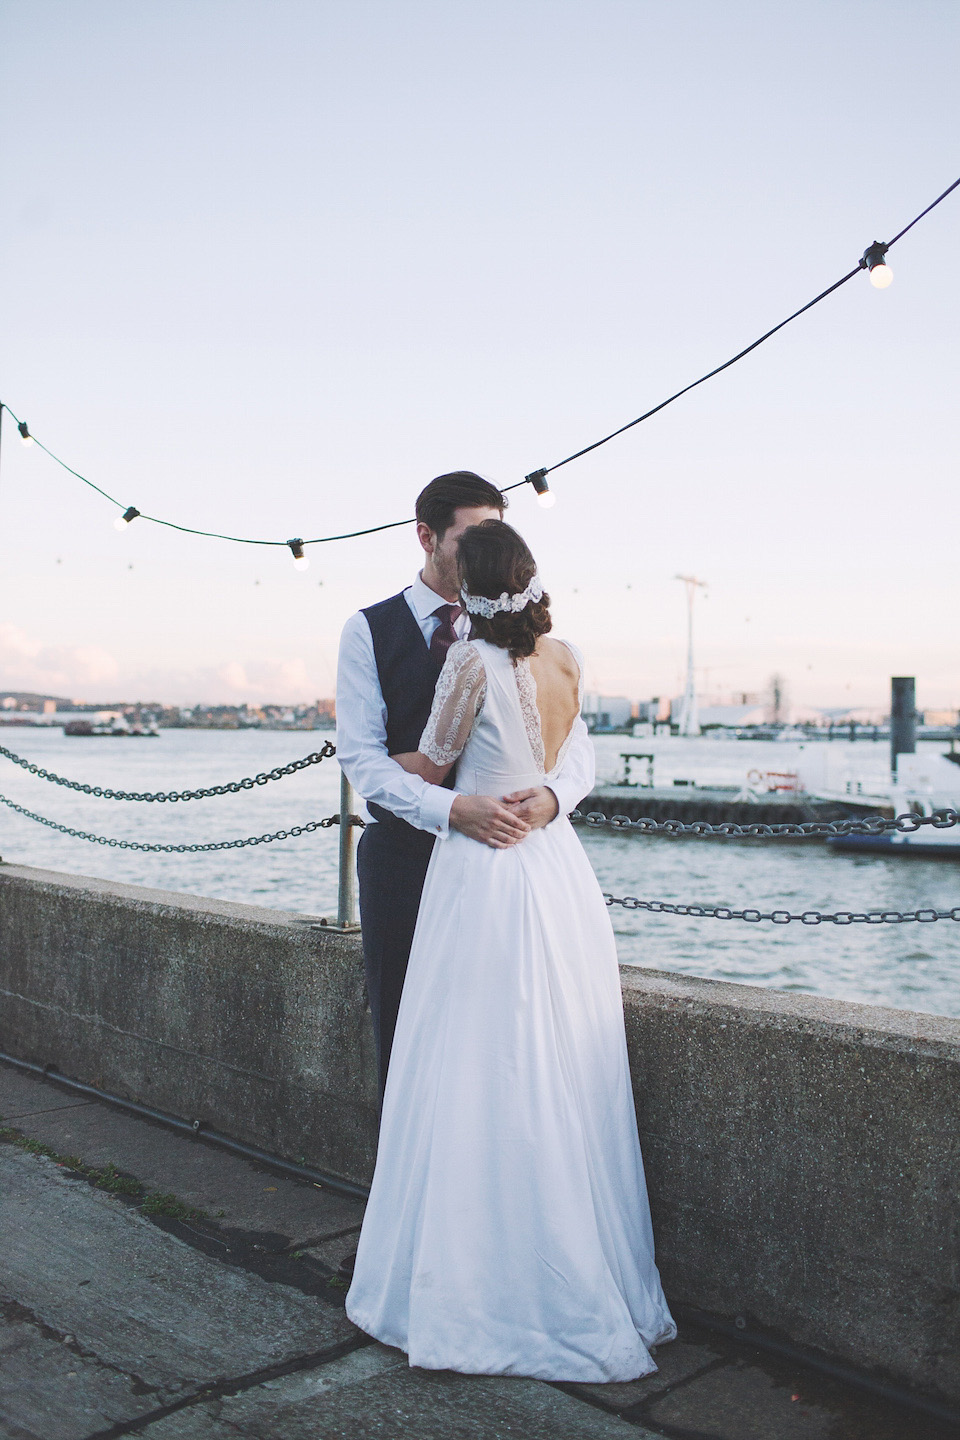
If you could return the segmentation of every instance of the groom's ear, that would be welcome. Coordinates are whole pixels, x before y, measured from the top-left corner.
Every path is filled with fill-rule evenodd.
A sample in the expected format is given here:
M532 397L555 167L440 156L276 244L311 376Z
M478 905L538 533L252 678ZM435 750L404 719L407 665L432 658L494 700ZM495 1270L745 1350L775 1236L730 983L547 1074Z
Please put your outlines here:
M416 525L417 536L422 548L426 554L432 556L436 547L438 537L434 531L423 521L418 521Z

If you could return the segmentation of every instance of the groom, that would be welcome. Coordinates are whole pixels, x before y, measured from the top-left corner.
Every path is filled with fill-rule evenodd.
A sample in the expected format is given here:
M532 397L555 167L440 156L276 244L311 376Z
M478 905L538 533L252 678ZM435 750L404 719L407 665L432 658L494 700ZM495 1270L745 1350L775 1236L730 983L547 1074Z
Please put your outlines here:
M464 530L487 519L501 519L507 502L498 489L475 474L463 471L440 476L429 483L416 500L417 536L424 555L423 568L410 587L351 616L342 631L337 678L337 747L339 764L377 822L366 827L360 840L357 859L365 968L375 1039L381 1101L409 954L428 863L434 842L444 842L452 828L483 844L512 844L576 806L593 784L593 751L582 720L563 763L549 784L506 798L456 794L452 774L446 786L433 785L399 767L391 755L417 750L432 704L434 690L450 644L469 636L469 619L460 602L456 546Z

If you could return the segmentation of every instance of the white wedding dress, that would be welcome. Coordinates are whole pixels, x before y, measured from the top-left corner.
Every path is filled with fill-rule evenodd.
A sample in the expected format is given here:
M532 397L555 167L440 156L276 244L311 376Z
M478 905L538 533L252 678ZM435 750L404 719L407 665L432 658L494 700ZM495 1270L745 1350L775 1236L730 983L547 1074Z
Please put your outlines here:
M454 832L435 845L425 883L389 1067L377 1163L346 1308L351 1321L379 1340L407 1351L411 1366L566 1381L627 1381L657 1369L648 1349L677 1335L658 1276L627 1058L617 957L610 920L594 874L570 822L563 815L510 849L496 850ZM451 645L420 750L441 765L458 756L457 791L499 796L547 781L535 686L529 664L482 640Z

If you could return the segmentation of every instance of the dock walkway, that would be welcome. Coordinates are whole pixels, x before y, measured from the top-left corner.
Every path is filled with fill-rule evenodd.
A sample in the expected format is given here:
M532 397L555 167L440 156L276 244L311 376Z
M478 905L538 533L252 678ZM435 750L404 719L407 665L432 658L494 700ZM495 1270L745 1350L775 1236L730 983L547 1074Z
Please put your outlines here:
M631 818L676 819L688 824L700 820L714 825L730 822L741 824L780 824L813 820L835 821L869 813L892 813L888 807L831 801L818 801L805 794L781 793L763 794L752 800L738 799L735 787L724 789L694 786L656 787L606 784L598 786L579 806L581 814L601 813L607 816L625 815Z
M0 1063L0 1189L3 1235L0 1253L0 1440L115 1440L136 1434L155 1440L503 1440L635 1440L682 1436L705 1440L938 1440L950 1432L856 1391L705 1332L682 1328L680 1339L658 1353L659 1374L633 1384L590 1386L412 1370L402 1353L373 1342L347 1321L336 1266L356 1243L363 1203L267 1169Z

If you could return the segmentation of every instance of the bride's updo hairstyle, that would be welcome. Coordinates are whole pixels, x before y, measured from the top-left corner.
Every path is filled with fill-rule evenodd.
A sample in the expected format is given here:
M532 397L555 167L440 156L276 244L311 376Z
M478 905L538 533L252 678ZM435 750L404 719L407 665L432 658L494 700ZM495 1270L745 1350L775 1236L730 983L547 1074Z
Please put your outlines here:
M467 529L459 539L458 552L461 585L469 595L498 599L502 594L517 595L525 590L536 572L536 564L528 547L517 531L503 521L489 519ZM530 601L518 612L501 611L489 617L471 613L473 635L508 651L514 660L534 653L538 637L552 630L552 622L549 609L550 597L544 592L538 601Z

